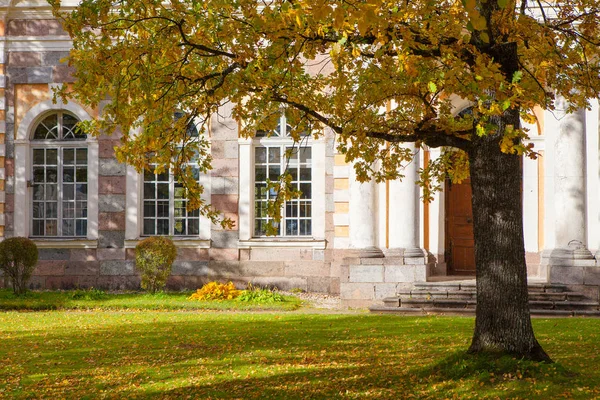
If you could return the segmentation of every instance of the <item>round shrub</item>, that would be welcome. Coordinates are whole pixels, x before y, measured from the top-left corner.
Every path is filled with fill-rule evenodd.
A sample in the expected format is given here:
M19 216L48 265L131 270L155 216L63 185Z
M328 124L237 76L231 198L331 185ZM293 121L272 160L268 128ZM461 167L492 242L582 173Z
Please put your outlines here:
M15 237L6 239L0 243L0 268L11 281L13 290L15 294L20 295L26 292L27 288L27 284L30 279L38 260L38 250L36 244L28 238L22 237Z
M177 255L177 250L172 240L168 238L159 236L146 238L137 244L135 251L136 259L135 265L137 270L141 273L141 287L148 292L153 293L164 288L168 278L171 273L172 265Z

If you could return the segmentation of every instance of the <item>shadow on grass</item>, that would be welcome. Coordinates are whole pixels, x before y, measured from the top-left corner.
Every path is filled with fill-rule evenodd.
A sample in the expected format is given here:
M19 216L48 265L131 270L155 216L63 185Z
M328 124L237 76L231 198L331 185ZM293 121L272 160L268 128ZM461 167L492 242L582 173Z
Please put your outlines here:
M458 350L466 348L472 329L473 319L453 318L404 318L364 315L330 315L202 313L93 313L53 313L13 314L4 329L0 323L0 360L6 360L5 376L0 367L0 382L8 382L4 393L16 398L32 398L44 392L48 398L72 398L95 397L102 393L114 398L328 398L346 397L379 399L416 398L451 398L456 394L461 398L551 398L577 386L592 387L598 379L598 369L591 365L589 373L576 375L555 364L538 364L509 357L474 356ZM594 393L587 391L579 398L594 398Z

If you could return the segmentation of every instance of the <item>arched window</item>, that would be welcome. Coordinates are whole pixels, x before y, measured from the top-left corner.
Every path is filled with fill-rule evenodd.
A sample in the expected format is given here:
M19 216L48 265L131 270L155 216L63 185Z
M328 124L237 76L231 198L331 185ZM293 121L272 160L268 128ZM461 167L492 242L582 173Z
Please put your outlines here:
M282 215L281 223L276 227L278 236L312 236L312 148L303 140L302 144L295 143L290 135L291 127L287 122L286 117L282 114L275 129L271 132L258 131L254 143L254 223L253 236L258 237L265 236L267 232L267 226L275 222L266 214L268 202L277 195L276 191L267 187L267 180L272 181L278 180L279 176L287 171L291 176L294 189L301 191L301 196L285 202L281 211ZM310 140L307 136L306 141Z
M31 236L38 237L86 237L88 229L88 151L86 141L86 135L75 125L80 121L76 116L66 111L60 110L44 115L35 126L31 135L32 167L32 191Z

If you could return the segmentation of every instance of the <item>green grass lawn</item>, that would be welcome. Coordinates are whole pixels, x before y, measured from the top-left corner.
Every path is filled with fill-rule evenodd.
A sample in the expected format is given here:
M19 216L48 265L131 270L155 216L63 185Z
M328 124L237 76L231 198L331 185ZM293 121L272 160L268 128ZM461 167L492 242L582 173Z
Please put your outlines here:
M536 319L534 323L538 338L557 363L541 365L505 357L498 360L464 355L473 327L472 318L382 316L363 314L323 314L282 313L159 311L82 311L14 312L0 312L0 397L13 399L150 398L279 398L283 399L336 398L402 399L411 398L517 398L528 399L573 398L587 399L600 398L600 319Z
M190 292L162 292L154 294L148 294L135 292L127 293L107 293L95 290L59 291L30 291L22 296L16 296L9 290L0 290L0 310L25 310L29 311L44 310L180 310L261 310L287 311L297 309L301 304L301 300L292 296L284 296L285 301L263 304L239 302L234 300L222 301L203 301L189 300Z

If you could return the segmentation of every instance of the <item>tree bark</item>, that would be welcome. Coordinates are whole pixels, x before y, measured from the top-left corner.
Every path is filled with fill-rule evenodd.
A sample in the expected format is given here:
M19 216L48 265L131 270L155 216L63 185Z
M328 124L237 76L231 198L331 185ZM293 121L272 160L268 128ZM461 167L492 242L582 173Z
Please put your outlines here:
M512 108L494 122L498 129L498 133L475 138L469 150L475 246L477 300L475 330L469 352L475 353L486 352L506 353L538 361L551 361L535 338L530 317L524 244L522 203L521 199L522 171L520 155L501 153L499 142L507 124L519 125L519 111Z

